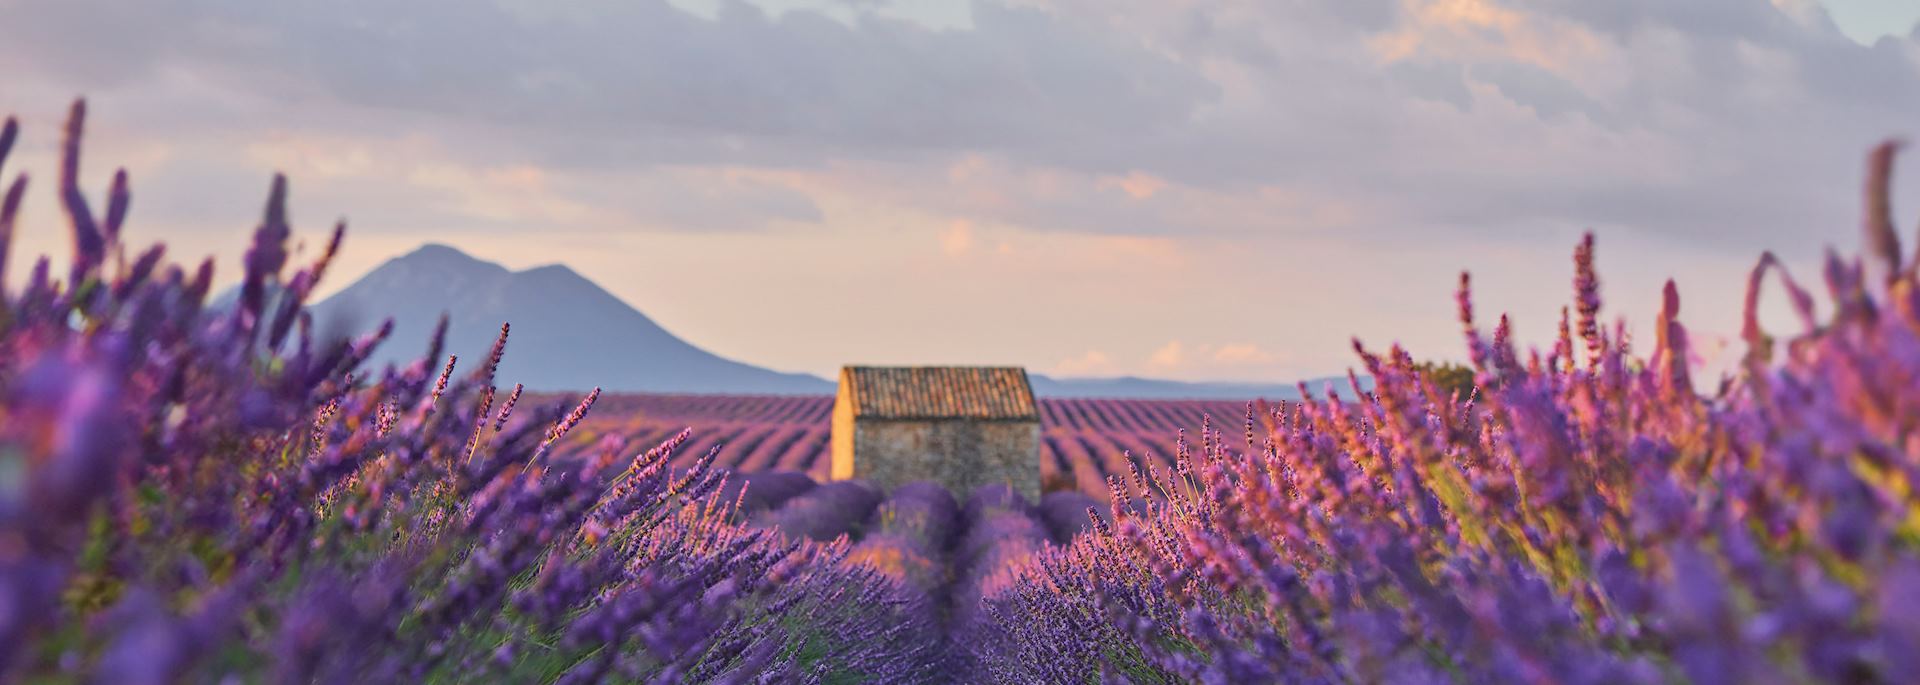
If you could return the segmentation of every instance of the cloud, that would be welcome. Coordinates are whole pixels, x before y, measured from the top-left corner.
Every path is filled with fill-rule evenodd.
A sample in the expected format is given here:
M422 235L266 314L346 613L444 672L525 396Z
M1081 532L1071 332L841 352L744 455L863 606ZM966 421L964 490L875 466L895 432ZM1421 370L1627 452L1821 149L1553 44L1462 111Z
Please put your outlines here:
M1268 364L1275 361L1275 356L1250 343L1228 343L1215 348L1211 357L1214 362L1230 365L1249 365Z
M1550 71L1530 64L1510 62L1481 65L1473 70L1474 77L1494 87L1503 96L1517 104L1532 109L1541 119L1551 121L1576 113L1602 125L1611 125L1615 116L1602 104L1590 97L1576 85Z
M1135 171L1119 177L1105 177L1100 180L1101 186L1118 188L1129 197L1136 200L1144 200L1152 197L1161 190L1167 187L1166 181L1145 173Z
M733 232L762 230L784 224L817 224L824 216L811 197L776 177L728 167L614 169L587 171L522 162L472 163L446 153L442 142L427 137L369 138L344 135L277 135L245 146L244 157L263 168L287 173L304 188L318 186L345 205L356 205L351 198L388 196L396 201L381 204L403 213L380 217L385 221L424 222L459 222L470 229L516 229L596 226L616 230Z
M1170 370L1179 368L1185 365L1187 356L1183 343L1177 340L1173 340L1153 352L1148 359L1149 365Z
M1853 177L1859 151L1879 136L1907 132L1920 105L1920 41L1906 36L1865 47L1844 37L1819 5L1748 0L1678 3L1661 0L1435 0L1271 3L1060 0L972 3L965 24L934 26L863 9L843 18L800 8L774 13L733 1L700 15L661 1L575 3L363 2L265 5L237 0L144 3L135 11L101 0L12 0L0 32L0 62L14 82L159 98L157 84L207 95L154 106L167 125L210 138L289 125L307 137L354 138L380 125L424 132L447 163L640 177L662 191L631 193L635 201L671 205L640 224L732 229L819 221L814 200L778 186L734 186L703 198L701 168L763 168L835 175L850 166L889 168L864 193L1027 230L1162 235L1334 232L1375 240L1527 239L1585 225L1659 232L1696 249L1761 241L1805 251L1804 225L1850 208L1851 196L1804 180ZM573 201L594 205L610 194L566 188Z
M234 87L275 97L427 114L514 133L495 142L547 164L612 165L712 162L813 165L835 156L914 156L923 151L992 150L1064 163L1101 141L1174 128L1214 92L1208 81L1124 36L1097 32L1050 13L983 2L972 9L972 30L937 31L911 22L870 15L851 25L805 10L771 15L745 3L725 3L711 19L656 1L570 3L366 2L261 5L243 0L150 3L133 12L104 0L16 0L0 38L0 60L86 89L114 86L185 68Z
M1111 375L1116 373L1117 368L1112 359L1105 353L1099 350L1088 350L1082 354L1059 361L1051 368L1050 373L1065 377L1078 377Z
M1166 150L1140 145L1156 158L1140 168L1171 181L1205 187L1249 183L1313 190L1328 201L1365 204L1378 213L1360 228L1372 236L1521 239L1546 227L1625 226L1668 234L1678 243L1704 247L1796 240L1810 219L1850 210L1851 193L1803 182L1815 178L1852 178L1859 153L1877 137L1909 130L1920 87L1920 66L1912 39L1867 49L1841 36L1816 7L1814 22L1796 21L1763 0L1706 2L1409 2L1392 22L1361 31L1316 12L1332 3L1292 3L1251 7L1201 2L1189 14L1206 17L1203 30L1135 3L1125 28L1150 35L1186 64L1198 65L1224 87L1222 101ZM1053 6L1090 12L1093 2L1060 0ZM1385 54L1371 45L1399 44Z
M974 240L971 222L961 219L955 219L940 236L940 240L942 251L949 256L958 256L966 254L972 248Z
M1268 351L1257 344L1246 342L1212 343L1192 343L1181 340L1171 340L1152 351L1137 367L1126 370L1137 373L1197 380L1209 380L1259 378L1277 378L1276 373L1282 370L1283 356ZM1110 366L1121 368L1126 365L1117 363Z
M1424 63L1408 60L1396 60L1385 67L1386 76L1393 83L1405 89L1406 93L1418 98L1447 104L1462 112L1470 111L1473 105L1473 93L1466 80L1465 66L1455 63Z

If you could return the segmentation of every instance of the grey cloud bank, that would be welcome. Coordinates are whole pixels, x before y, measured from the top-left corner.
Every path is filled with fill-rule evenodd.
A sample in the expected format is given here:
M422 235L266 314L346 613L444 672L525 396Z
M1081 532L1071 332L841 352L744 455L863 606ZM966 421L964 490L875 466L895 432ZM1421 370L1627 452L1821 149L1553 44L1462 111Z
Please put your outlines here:
M1846 39L1816 7L1797 17L1763 0L1402 4L1394 2L1192 3L1062 0L1011 7L976 1L968 30L936 30L867 12L851 25L803 10L772 14L741 2L724 3L711 20L661 2L525 3L420 2L266 3L229 1L139 3L13 0L0 34L0 57L12 71L81 91L108 91L177 71L310 114L296 125L326 129L329 108L393 110L421 115L448 156L592 169L698 165L816 168L838 160L916 165L935 170L963 154L986 154L1015 166L1088 174L1144 172L1191 188L1224 191L1286 186L1373 208L1357 228L1387 235L1392 224L1443 221L1464 228L1510 229L1517 223L1615 221L1712 240L1696 216L1731 209L1716 188L1742 188L1759 215L1797 218L1834 209L1835 198L1807 194L1783 177L1848 173L1861 146L1880 136L1906 131L1920 105L1920 42L1888 38L1869 48ZM804 200L758 192L742 211L771 220L818 219ZM1151 220L1087 222L1135 233L1232 230L1232 226L1180 225L1177 205ZM210 102L198 122L211 131L262 124L228 119ZM1616 198L1642 196L1651 211L1591 212ZM1380 48L1397 34L1419 45L1395 56ZM677 224L712 208L696 205L661 217ZM1762 233L1787 237L1794 228L1774 225Z

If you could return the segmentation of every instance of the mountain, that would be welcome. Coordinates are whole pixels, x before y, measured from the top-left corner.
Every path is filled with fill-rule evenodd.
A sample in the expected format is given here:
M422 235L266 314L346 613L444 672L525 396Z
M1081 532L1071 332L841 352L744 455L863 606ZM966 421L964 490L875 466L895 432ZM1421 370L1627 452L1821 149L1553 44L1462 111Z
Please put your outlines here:
M1038 374L1030 374L1029 379L1036 395L1056 397L1116 397L1150 399L1244 399L1296 400L1301 397L1298 388L1291 384L1271 384L1173 381L1134 377L1100 378L1054 378ZM1352 392L1349 381L1343 376L1308 380L1305 385L1316 396L1325 397L1327 383L1332 383L1337 395L1351 399ZM1373 387L1370 378L1360 377L1362 387L1369 390Z
M832 394L833 382L807 374L779 372L720 357L680 339L631 306L565 266L556 264L515 271L475 258L447 245L429 244L384 263L343 290L311 307L320 340L371 332L383 319L393 318L396 329L371 360L373 369L391 362L403 366L418 359L441 312L449 313L448 352L460 356L462 371L482 363L503 321L513 326L499 376L506 383L522 382L531 390L578 391L600 386L610 392L734 394ZM1132 377L1104 378L1059 378L1029 374L1036 395L1054 397L1115 397L1161 399L1298 399L1295 385L1173 381ZM1308 381L1309 390L1320 396L1330 380L1342 397L1351 394L1345 377ZM232 306L237 290L216 297L214 307Z
M442 311L449 314L448 352L459 355L461 370L482 363L503 321L513 324L499 375L503 382L524 382L530 390L583 390L598 386L612 392L679 392L780 394L831 394L832 383L811 375L773 371L720 357L681 340L629 305L565 266L555 264L516 271L474 258L446 245L430 244L381 265L355 283L311 307L321 335L369 331L390 316L396 324L392 335L371 361L376 365L411 362L420 356Z

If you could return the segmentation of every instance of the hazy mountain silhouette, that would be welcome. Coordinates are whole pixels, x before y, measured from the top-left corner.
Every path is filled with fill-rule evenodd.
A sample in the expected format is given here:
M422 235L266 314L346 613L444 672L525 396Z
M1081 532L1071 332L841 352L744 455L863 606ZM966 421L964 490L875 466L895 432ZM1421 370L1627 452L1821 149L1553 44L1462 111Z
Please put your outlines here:
M443 312L449 315L448 352L459 355L463 371L481 364L503 321L513 325L499 377L503 384L522 383L532 390L583 390L599 386L610 392L662 392L728 394L832 394L834 383L809 374L780 372L720 357L680 339L631 306L565 266L556 264L516 271L475 258L447 245L430 244L389 260L343 290L311 306L318 338L325 340L372 331L385 317L395 320L394 333L371 360L373 369L389 363L411 364L423 353L433 326ZM1199 383L1139 378L1055 378L1031 373L1034 390L1040 396L1225 399L1296 399L1300 395L1292 384ZM215 307L229 306L238 295L231 291L215 299ZM1344 377L1334 382L1342 396L1350 394ZM1316 395L1324 392L1324 379L1308 383Z
M1151 379L1128 376L1112 378L1053 378L1038 374L1029 374L1035 395L1059 397L1101 397L1155 399L1244 399L1297 400L1302 395L1294 384L1191 382ZM1326 385L1331 382L1337 395L1350 400L1354 395L1346 377L1307 380L1308 389L1317 397L1326 397ZM1370 391L1372 387L1371 378L1362 376L1360 380L1362 387Z
M567 267L555 264L516 271L476 259L450 246L431 244L386 262L356 282L312 307L318 329L329 332L373 330L383 318L393 317L396 330L372 361L409 363L422 353L441 312L449 314L448 352L460 355L462 369L481 364L503 321L513 324L499 378L506 384L518 382L537 390L583 390L598 386L612 392L666 392L824 394L833 392L833 384L812 375L779 372L719 357L681 340L629 305Z

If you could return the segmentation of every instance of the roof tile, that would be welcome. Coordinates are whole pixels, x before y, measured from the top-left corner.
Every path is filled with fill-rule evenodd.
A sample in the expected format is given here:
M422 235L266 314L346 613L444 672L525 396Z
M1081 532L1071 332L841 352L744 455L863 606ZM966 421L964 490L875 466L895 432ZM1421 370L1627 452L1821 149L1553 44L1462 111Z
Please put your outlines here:
M855 417L891 419L920 418L964 418L998 420L1038 420L1038 411L1026 372L1020 367L889 367L847 366L842 369L841 384L850 386Z

